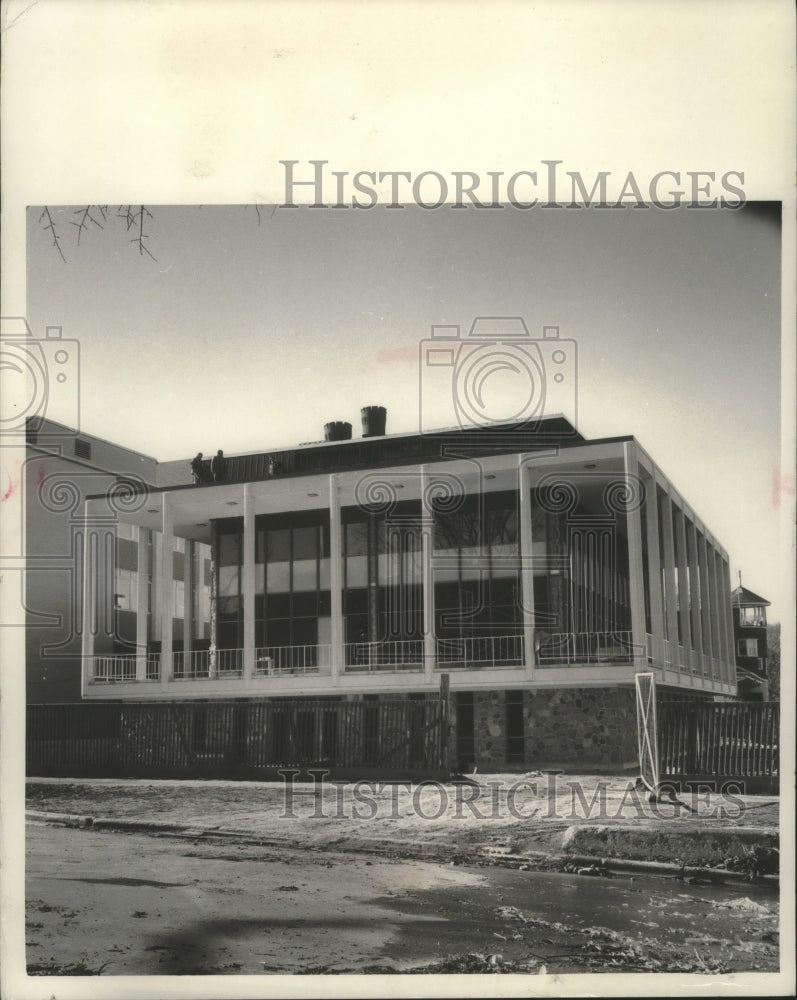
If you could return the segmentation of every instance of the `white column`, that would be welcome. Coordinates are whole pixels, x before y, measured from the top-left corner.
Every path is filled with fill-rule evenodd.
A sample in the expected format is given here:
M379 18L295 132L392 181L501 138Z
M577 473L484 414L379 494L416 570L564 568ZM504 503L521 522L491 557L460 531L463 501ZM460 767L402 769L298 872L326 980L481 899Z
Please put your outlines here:
M519 510L519 551L521 563L521 599L522 603L525 671L528 679L533 680L535 671L534 634L534 582L532 536L530 470L523 457L519 456L518 470Z
M247 483L243 487L243 532L242 543L243 547L242 560L241 583L243 611L243 677L245 681L253 676L255 667L255 523L251 490L251 484Z
M701 620L702 586L700 578L697 539L697 529L695 524L691 523L687 528L687 539L688 561L690 572L691 637L694 650L699 654L703 654L703 641Z
M158 604L160 608L161 630L161 650L160 687L164 690L168 688L172 673L173 621L174 600L173 587L173 521L169 493L162 493L162 511L161 554L158 577Z
M628 494L631 499L626 515L626 526L628 538L629 576L633 655L636 669L645 669L647 665L646 644L646 632L642 548L643 543L641 527L640 504L632 499L637 495L637 484L640 478L637 457L632 443L626 442L624 446L624 465Z
M677 544L676 548L678 564L678 575L679 585L678 600L681 614L680 615L682 639L686 657L689 658L692 646L691 625L690 618L691 614L690 603L690 581L687 572L687 561L686 536L683 510L676 505L674 509ZM691 662L690 658L687 662Z
M708 570L711 583L711 626L714 639L714 655L717 661L717 665L712 675L715 680L722 680L722 635L723 603L720 591L720 579L717 564L717 551L712 543L708 543Z
M703 645L705 669L703 673L704 678L712 676L711 659L715 654L714 638L712 625L713 607L713 590L709 573L707 553L707 539L699 532L697 539L700 570L701 594L701 615L703 634Z
M136 530L137 554L136 620L136 682L146 681L146 666L148 635L148 604L150 567L149 562L149 541L150 533L148 529L139 526Z
M663 504L659 514L661 525L663 529L664 558L665 596L667 613L666 618L666 632L670 647L671 664L678 669L678 648L679 638L677 618L677 605L675 579L675 558L672 519L672 502L668 490L662 493Z
M196 579L195 556L196 543L192 540L185 539L184 546L183 573L184 601L183 636L183 649L186 655L186 662L190 662L195 629L196 613L196 604L195 585Z
M343 548L339 475L331 474L329 478L330 557L330 640L331 646L330 655L331 675L338 684L340 675L344 672L344 630L343 607Z
M94 552L89 525L90 520L89 513L90 501L86 500L84 506L82 549L82 597L83 601L82 616L82 654L81 693L85 696L88 684L92 678L93 670L94 638L96 626L96 606L95 597L96 579L96 552Z
M648 581L650 600L651 633L653 638L653 655L655 664L663 667L663 651L662 640L666 638L664 621L663 597L659 537L659 523L656 482L654 477L645 480L645 501L646 539L648 562Z
M425 465L421 467L421 498L423 609L424 623L423 628L424 650L424 680L432 684L434 680L434 667L436 659L434 585L432 562L434 553L433 542L433 512L428 494L428 471Z
M729 581L729 567L723 556L718 551L716 555L718 588L719 614L722 654L721 677L725 683L732 683L729 673L729 665L735 662L732 644L731 599Z

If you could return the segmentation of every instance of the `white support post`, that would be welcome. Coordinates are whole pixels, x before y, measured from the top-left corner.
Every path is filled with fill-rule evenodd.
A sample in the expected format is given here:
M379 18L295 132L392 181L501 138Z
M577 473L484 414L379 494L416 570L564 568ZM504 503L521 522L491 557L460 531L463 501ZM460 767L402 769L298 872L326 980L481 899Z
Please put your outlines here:
M89 526L89 513L90 501L86 500L84 506L82 549L82 593L83 597L82 620L82 653L81 692L84 698L93 675L94 637L97 625L96 620L96 552L91 540L91 532Z
M652 476L644 481L645 489L645 507L646 539L648 562L648 584L650 600L650 612L652 643L652 655L655 666L663 670L664 657L663 652L663 642L666 638L665 633L663 595L659 539L659 524L656 479Z
M631 502L626 513L626 523L628 539L629 573L629 586L631 610L632 646L635 670L647 670L646 633L642 547L644 543L641 527L640 504ZM630 497L634 497L638 494L631 481L639 481L640 475L636 452L632 443L627 441L624 445L624 470L628 487L627 492Z
M523 457L519 456L518 464L519 516L519 547L521 575L521 605L523 620L524 654L524 665L527 678L533 680L536 666L534 648L534 582L532 536L530 471Z
M724 683L732 683L729 673L729 667L734 661L732 642L732 620L731 599L729 581L730 577L728 564L720 552L716 552L720 631L722 653L720 675Z
M697 539L697 527L692 521L687 528L687 544L690 586L691 628L691 634L693 649L698 655L698 660L702 661L703 647L703 639L701 617L702 595L702 586L700 578Z
M169 494L165 492L162 496L162 513L161 554L158 578L159 587L158 602L160 609L161 631L160 682L161 689L166 690L171 680L172 672L174 591L173 580L173 520Z
M149 580L150 573L149 556L149 541L150 533L147 528L140 527L136 528L137 553L136 619L136 682L146 681L146 669L148 644Z
M663 506L659 513L660 522L663 529L665 594L666 608L666 634L670 646L671 664L678 670L678 654L679 636L677 616L677 601L675 577L675 567L676 563L672 519L672 500L668 489L663 494Z
M714 655L717 665L712 675L714 680L720 680L721 674L721 664L723 659L721 622L722 618L721 601L717 568L717 554L713 544L707 541L707 553L710 583L712 592L712 630L714 650Z
M421 472L422 556L423 610L424 680L428 683L434 683L434 668L436 660L435 620L433 561L434 550L433 543L433 514L428 493L428 467L422 464Z
M687 558L685 520L684 512L677 504L674 508L679 587L678 600L679 605L683 647L686 656L691 658L692 640L691 632L690 581L687 572Z
M188 663L191 659L190 655L193 649L196 613L195 579L196 581L195 554L196 542L187 538L184 543L183 576L184 600L183 635L183 649Z
M342 527L339 476L332 473L329 477L330 559L330 666L333 683L337 684L341 675L344 671L344 644Z
M703 647L705 668L702 673L704 681L712 676L711 658L715 655L714 630L712 626L713 606L713 589L709 572L707 552L708 542L704 535L700 533L697 538L700 569L701 595L701 615L703 631Z
M245 683L253 676L255 669L255 524L251 484L247 483L243 487L242 503L243 507L243 535L242 539L243 549L241 583L243 610L243 678Z

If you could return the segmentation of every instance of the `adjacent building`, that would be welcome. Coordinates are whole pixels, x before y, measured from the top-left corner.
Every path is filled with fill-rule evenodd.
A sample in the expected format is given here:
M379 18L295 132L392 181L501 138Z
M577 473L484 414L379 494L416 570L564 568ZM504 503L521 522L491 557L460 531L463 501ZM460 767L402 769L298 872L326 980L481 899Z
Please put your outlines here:
M734 637L737 679L739 697L749 701L769 701L769 686L767 664L767 629L766 608L770 606L770 602L742 586L741 582L732 594Z

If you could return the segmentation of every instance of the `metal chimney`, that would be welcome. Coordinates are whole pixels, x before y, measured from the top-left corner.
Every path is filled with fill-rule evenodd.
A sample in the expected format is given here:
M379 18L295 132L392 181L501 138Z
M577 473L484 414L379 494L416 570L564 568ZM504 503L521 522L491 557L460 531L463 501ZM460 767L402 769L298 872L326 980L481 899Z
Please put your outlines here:
M350 440L352 436L352 427L351 423L339 421L335 421L324 424L325 441L339 441Z
M364 438L379 436L384 436L386 431L386 418L387 412L385 407L376 405L371 405L362 408L361 412L363 435Z

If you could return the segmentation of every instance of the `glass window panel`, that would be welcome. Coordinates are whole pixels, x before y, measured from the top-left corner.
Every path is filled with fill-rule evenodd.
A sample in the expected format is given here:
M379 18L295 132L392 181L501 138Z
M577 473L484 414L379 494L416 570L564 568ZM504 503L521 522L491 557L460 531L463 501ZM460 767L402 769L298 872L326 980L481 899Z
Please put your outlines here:
M395 556L381 552L378 556L378 581L382 584L391 584L397 582L398 578L398 568Z
M293 623L292 645L315 645L318 641L318 621L316 617L296 618Z
M267 591L269 594L276 593L284 593L290 591L290 562L269 562L267 565Z
M266 644L269 646L286 646L291 645L291 632L289 619L273 619L268 621L266 628Z
M367 557L363 555L361 556L351 556L346 559L346 582L347 588L366 587L368 582L367 575Z
M293 598L292 607L292 611L293 617L310 616L315 616L318 612L318 599L317 592L314 590L295 594Z
M282 593L280 594L269 594L266 601L267 617L278 618L284 618L290 615L291 598L289 593Z
M405 581L409 583L420 583L422 580L422 560L421 553L417 551L410 551L405 554L404 561L404 567Z
M237 618L240 606L240 597L236 595L237 596L219 597L218 604L219 617L228 619L233 618Z
M290 560L290 528L272 529L267 532L267 561L281 562Z
M312 559L300 560L293 562L293 591L298 592L311 590L315 591L317 588L317 564L315 558Z
M293 560L315 560L318 549L318 527L316 526L293 528Z
M481 561L478 557L482 554L480 549L469 548L471 549L463 549L463 555L461 569L461 576L463 580L471 580L478 579L483 575L485 571L481 566Z
M223 565L219 567L219 596L224 597L239 594L239 569L238 565L230 566Z
M366 522L358 522L346 525L346 553L348 557L367 556L368 546L368 534Z
M368 604L368 591L364 588L347 591L344 597L345 611L347 614L367 612Z
M238 565L241 560L240 544L241 538L239 533L223 533L219 535L219 562L221 566L229 566Z

